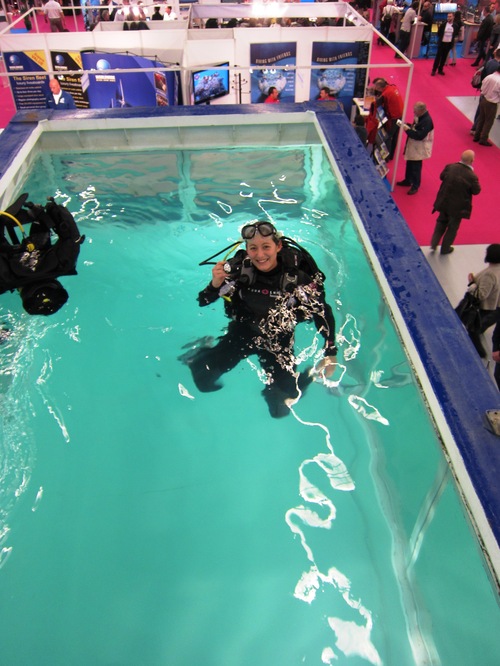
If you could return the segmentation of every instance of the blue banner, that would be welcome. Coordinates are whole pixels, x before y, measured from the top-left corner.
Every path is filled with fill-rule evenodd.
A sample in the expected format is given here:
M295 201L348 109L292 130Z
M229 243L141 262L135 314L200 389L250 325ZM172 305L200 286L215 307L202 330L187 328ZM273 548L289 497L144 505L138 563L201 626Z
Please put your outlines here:
M76 108L86 109L90 107L87 91L82 84L84 79L82 74L72 74L72 70L83 70L82 60L80 52L73 52L51 51L52 69L59 74L57 76L62 89L72 95Z
M295 66L296 62L296 43L250 44L251 80L251 103L265 102L269 94L269 88L274 87L278 90L280 102L295 102L295 68L288 72L284 69L276 69L276 66L284 67L288 65Z
M366 55L365 42L342 43L338 42L313 42L312 49L312 66L331 65L342 65L342 68L328 69L314 69L311 73L310 100L318 100L321 88L327 87L333 97L342 103L347 114L349 116L353 97L358 95L360 76L356 73L362 71L366 77L365 70L357 70L349 68L348 65L359 64L359 55L363 61Z
M161 63L138 56L125 55L109 53L84 53L82 55L83 69L96 71L86 75L88 80L83 80L84 89L86 88L91 108L119 108L143 106L153 107L173 105L177 104L177 78L174 72L167 72L161 69ZM111 73L107 70L120 69L152 68L159 67L157 72Z
M46 107L46 98L45 94L47 87L47 65L44 51L38 49L37 51L15 52L4 52L3 56L7 71L17 75L9 78L15 104L17 110L34 109L42 109Z

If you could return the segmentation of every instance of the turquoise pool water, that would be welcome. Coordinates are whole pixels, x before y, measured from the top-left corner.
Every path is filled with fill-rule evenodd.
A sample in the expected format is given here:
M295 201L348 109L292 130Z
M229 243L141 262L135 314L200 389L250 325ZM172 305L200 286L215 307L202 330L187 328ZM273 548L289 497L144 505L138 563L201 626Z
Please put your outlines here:
M0 573L2 659L6 664L143 665L187 664L261 666L300 664L497 664L500 617L497 600L409 363L321 146L299 148L96 154L41 155L25 186L33 201L54 194L71 209L87 239L81 250L77 277L62 278L71 298L61 313L45 320L25 316L16 293L1 296L1 325L11 333L0 347L1 536ZM224 378L224 391L199 395L181 358L206 336L218 336L226 324L220 304L200 310L195 297L211 275L199 262L236 239L242 223L265 216L310 250L327 276L327 293L336 315L342 368L332 386L313 384L286 420L271 420L261 394L259 367L245 362ZM315 332L305 324L299 331L297 349L310 358Z

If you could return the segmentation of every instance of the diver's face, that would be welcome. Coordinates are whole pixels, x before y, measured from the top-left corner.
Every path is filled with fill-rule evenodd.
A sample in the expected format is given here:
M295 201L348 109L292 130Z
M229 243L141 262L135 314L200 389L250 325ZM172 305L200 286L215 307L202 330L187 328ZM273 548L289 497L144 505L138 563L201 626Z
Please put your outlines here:
M247 253L252 263L259 271L268 272L276 268L278 263L277 256L282 247L281 240L277 243L274 241L272 236L263 237L257 232L254 237L247 241L246 248Z

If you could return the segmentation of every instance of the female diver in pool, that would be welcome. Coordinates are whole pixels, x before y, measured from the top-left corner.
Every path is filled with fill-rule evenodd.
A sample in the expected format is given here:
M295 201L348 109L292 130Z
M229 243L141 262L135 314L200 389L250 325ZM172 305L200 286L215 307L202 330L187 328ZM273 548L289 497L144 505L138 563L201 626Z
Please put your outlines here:
M257 355L269 379L263 393L272 417L281 417L289 413L288 400L294 401L312 380L310 373L297 373L293 348L295 327L299 322L312 319L325 341L324 356L316 369L331 377L336 361L335 322L331 307L326 303L323 285L324 277L307 251L291 240L280 236L274 226L266 221L245 225L241 232L247 251L240 250L228 261L219 261L213 266L211 283L197 296L201 307L214 303L220 297L224 298L226 314L231 320L227 330L214 347L198 349L187 361L198 389L204 393L222 389L219 378L253 353Z

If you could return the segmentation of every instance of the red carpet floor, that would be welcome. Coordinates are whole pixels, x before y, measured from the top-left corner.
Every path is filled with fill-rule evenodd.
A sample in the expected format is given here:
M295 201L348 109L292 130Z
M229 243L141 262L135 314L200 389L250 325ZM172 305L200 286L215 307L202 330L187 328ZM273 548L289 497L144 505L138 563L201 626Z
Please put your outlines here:
M429 245L437 214L432 214L432 207L440 184L439 175L446 164L458 161L463 150L472 149L477 153L474 168L483 190L473 201L472 219L463 221L455 244L485 244L499 241L495 222L498 218L498 199L494 182L500 174L500 155L498 147L487 148L474 143L470 134L471 122L446 98L458 96L478 97L470 83L474 70L471 66L472 59L458 59L456 67L445 66L445 76L431 77L432 59L413 60L414 66L406 120L411 121L413 104L418 101L426 103L435 127L435 138L432 158L423 162L422 183L419 192L413 196L407 196L407 188L396 188L392 195L420 245ZM389 69L373 67L370 71L371 81L377 76L382 76L399 87L402 94L406 94L407 74L400 68ZM372 61L402 63L390 56L388 47L374 46ZM404 179L405 163L401 153L397 171L397 180ZM389 176L392 182L392 171Z
M498 199L494 183L500 174L500 156L498 147L486 148L473 143L470 133L471 122L446 98L450 96L477 96L470 83L473 72L470 59L459 59L456 67L445 67L446 75L431 77L432 59L413 60L414 66L406 121L411 120L413 104L417 101L426 102L435 126L435 140L432 158L424 162L421 188L416 196L408 196L406 188L396 188L392 195L420 245L425 246L429 244L436 217L431 211L434 200L440 184L439 175L447 163L458 161L464 149L473 148L476 153L475 169L482 187L482 193L474 198L473 212L470 220L463 221L455 244L486 244L499 241L495 222L498 218ZM399 87L405 96L408 78L407 70L397 67L403 61L395 60L388 47L373 46L372 63L390 64L391 68L372 66L369 74L372 81L377 76L382 76ZM0 87L0 127L5 127L16 111L10 91L3 78ZM403 157L400 153L396 180L403 180L405 165ZM392 172L388 175L392 182Z

